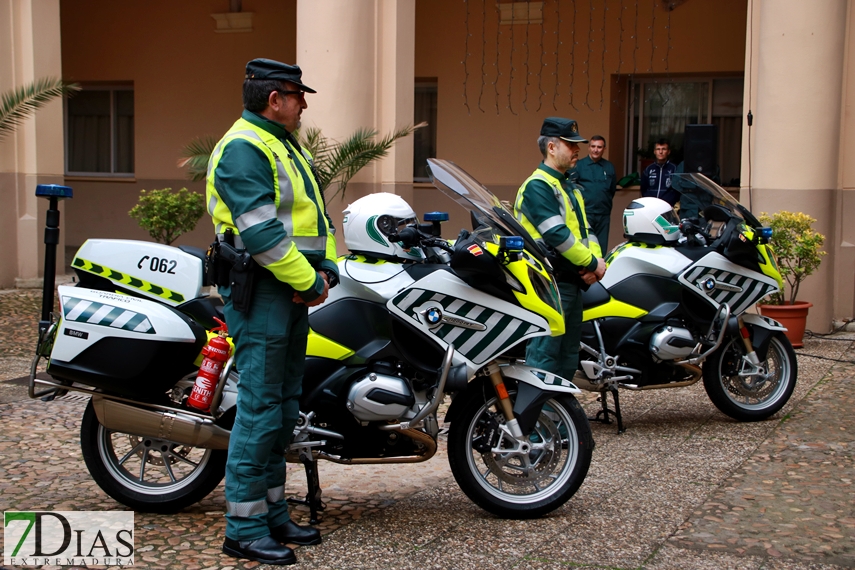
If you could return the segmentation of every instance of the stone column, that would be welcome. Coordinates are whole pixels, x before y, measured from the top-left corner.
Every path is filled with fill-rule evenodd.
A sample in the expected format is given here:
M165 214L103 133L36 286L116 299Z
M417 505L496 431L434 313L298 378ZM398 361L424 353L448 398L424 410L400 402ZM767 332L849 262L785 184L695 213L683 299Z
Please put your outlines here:
M6 136L0 144L0 198L4 206L0 210L0 255L0 289L20 284L32 284L42 274L44 221L48 202L35 199L35 185L42 183L63 184L64 152L62 101L55 100L21 123L14 134ZM0 0L0 92L4 93L43 77L61 77L60 14L60 0ZM62 275L64 264L64 233L61 234L57 257L57 273Z
M413 122L414 102L415 0L297 0L297 62L303 70L305 82L319 93L307 96L309 107L304 113L303 125L320 127L326 137L338 140L350 135L358 128L374 128L381 136ZM346 198L331 201L328 205L333 220L340 228L341 210L355 199L370 192L383 191L400 194L408 201L412 201L412 177L413 147L412 136L396 141L387 157L363 169L348 186ZM344 241L339 232L339 251Z
M839 156L840 168L840 188L835 205L835 217L836 231L829 236L829 250L834 257L834 319L850 318L855 321L855 225L852 221L855 217L855 163L851 160L855 153L855 68L855 41L852 36L855 26L855 8L848 2L848 12L846 20L848 22L845 52L843 82L843 102Z
M833 288L836 266L834 238L840 218L835 211L839 190L839 173L842 97L847 8L847 0L826 0L810 3L799 0L754 0L753 15L757 24L752 28L758 35L754 48L751 83L757 95L752 105L754 118L750 173L752 188L752 210L756 213L782 210L801 211L817 219L815 228L828 238L826 250L830 252L816 273L804 281L799 298L814 303L808 322L809 329L825 332L829 330L834 313Z

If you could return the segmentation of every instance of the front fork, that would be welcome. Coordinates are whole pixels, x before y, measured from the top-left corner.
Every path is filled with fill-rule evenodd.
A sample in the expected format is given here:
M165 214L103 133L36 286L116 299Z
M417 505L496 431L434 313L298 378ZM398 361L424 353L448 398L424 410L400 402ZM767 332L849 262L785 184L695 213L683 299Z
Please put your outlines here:
M761 376L765 373L758 358L756 351L751 342L750 333L741 315L737 319L741 338L745 349L745 355L742 359L749 365L750 370L743 370L739 371L739 376Z
M513 413L513 407L510 400L509 394L505 386L504 381L497 363L494 361L487 365L486 370L490 378L497 396L499 405L506 421L506 427L513 436L518 439L522 438L523 434L518 422Z

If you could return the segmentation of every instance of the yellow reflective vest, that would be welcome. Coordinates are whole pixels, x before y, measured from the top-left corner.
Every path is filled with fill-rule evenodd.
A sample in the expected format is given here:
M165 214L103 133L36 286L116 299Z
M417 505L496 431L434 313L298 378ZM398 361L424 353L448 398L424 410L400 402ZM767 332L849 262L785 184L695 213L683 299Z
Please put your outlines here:
M602 254L595 235L590 232L584 208L584 202L581 192L574 188L572 199L564 185L564 181L553 174L554 170L542 164L519 188L514 207L515 216L536 241L543 242L554 249L575 266L593 270ZM578 204L578 213L573 203Z
M291 285L299 292L318 286L316 268L326 268L336 271L335 240L320 190L312 172L312 156L290 140L290 136L283 127L245 110L242 118L238 119L216 146L209 161L206 190L207 208L219 235L230 229L239 237L238 244L243 246L261 266L271 271L278 279Z

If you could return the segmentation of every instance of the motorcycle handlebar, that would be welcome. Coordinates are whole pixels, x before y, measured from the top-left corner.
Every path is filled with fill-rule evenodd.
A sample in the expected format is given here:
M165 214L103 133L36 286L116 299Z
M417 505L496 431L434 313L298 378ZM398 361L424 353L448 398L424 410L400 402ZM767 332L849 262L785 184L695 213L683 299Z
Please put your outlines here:
M395 234L389 235L389 240L399 241L403 246L408 248L419 246L438 247L452 254L453 250L446 240L433 236L428 235L422 232L417 228L413 226L407 226Z

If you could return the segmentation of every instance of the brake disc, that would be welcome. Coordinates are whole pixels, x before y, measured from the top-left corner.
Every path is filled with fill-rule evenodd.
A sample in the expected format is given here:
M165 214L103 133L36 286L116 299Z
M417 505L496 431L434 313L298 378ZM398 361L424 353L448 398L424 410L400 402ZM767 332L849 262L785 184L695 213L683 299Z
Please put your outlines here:
M509 449L506 453L487 452L482 455L483 460L493 474L502 482L514 485L527 485L536 484L550 478L560 459L560 447L555 444L561 441L560 431L554 422L542 412L533 434L540 432L545 433L546 439L543 447L524 452ZM523 459L524 454L528 456L529 466Z
M774 391L777 384L776 375L772 373L768 372L768 365L762 365L763 372L749 376L742 376L737 373L728 376L728 380L726 383L727 390L738 396L760 399L764 398Z

